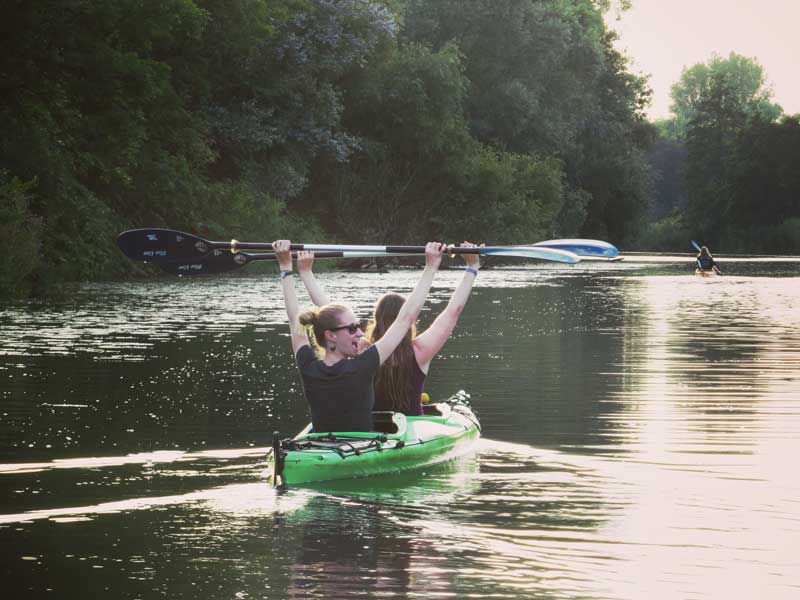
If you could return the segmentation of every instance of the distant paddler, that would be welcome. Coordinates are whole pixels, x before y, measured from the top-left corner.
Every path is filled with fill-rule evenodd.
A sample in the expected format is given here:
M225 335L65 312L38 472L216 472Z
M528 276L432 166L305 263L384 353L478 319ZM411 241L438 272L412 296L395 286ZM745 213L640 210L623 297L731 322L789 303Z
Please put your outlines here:
M692 239L692 244L698 251L696 258L697 268L694 274L701 276L706 276L721 275L721 271L718 267L707 246L701 246Z

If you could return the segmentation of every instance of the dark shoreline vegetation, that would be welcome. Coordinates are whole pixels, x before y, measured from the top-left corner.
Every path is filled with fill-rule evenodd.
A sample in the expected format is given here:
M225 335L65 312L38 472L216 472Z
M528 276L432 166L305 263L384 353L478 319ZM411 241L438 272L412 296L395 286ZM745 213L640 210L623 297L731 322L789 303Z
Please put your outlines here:
M65 282L140 276L148 272L124 259L113 244L118 232L135 227L171 227L215 239L269 241L280 236L308 242L417 244L429 239L530 243L549 238L580 236L605 239L625 249L687 251L688 238L702 239L719 252L800 253L800 123L771 102L759 63L735 54L687 69L673 91L676 119L652 125L643 115L651 96L645 79L628 72L627 59L613 48L614 34L602 20L611 0L205 0L166 0L157 4L128 0L8 2L0 29L0 124L0 295L17 296L45 291Z

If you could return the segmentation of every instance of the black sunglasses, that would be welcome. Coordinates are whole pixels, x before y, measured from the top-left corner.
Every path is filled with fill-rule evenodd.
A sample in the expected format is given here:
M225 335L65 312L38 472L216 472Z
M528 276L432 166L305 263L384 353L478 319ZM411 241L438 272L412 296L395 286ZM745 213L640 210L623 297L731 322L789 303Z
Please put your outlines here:
M353 323L336 327L330 329L330 331L336 331L344 329L347 329L348 333L352 335L356 333L360 329L362 329L362 325L359 321L355 323Z

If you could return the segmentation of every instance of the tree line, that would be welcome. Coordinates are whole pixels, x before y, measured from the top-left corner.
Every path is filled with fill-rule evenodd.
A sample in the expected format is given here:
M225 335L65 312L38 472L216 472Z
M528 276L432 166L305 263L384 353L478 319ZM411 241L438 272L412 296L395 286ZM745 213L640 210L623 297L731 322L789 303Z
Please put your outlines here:
M433 239L518 243L581 234L620 241L633 238L645 214L650 173L645 151L655 132L642 115L649 93L644 80L627 72L625 59L612 46L614 35L603 22L608 0L166 0L156 3L129 0L8 2L0 29L0 124L0 283L5 291L21 291L62 281L117 277L133 271L113 246L117 232L131 227L160 226L188 230L208 237L270 240L280 235L311 242L412 243Z
M627 59L612 46L616 36L603 21L612 0L166 0L156 3L133 0L14 0L6 5L0 31L0 294L18 294L63 282L128 276L137 269L117 252L113 240L121 230L144 226L181 229L214 239L269 240L284 236L308 242L417 244L429 239L529 243L552 237L592 236L626 247L683 249L690 234L713 243L776 240L773 247L797 248L797 180L790 158L797 155L797 119L776 120L781 111L762 96L731 101L731 76L717 76L714 65L701 65L688 77L676 120L653 125L643 115L651 96L645 79L627 71Z
M638 244L650 250L674 250L685 248L689 238L700 239L723 252L800 254L800 172L796 167L800 154L800 115L784 115L780 106L774 103L763 67L754 59L731 53L728 57L714 56L707 62L685 69L680 79L672 88L672 118L657 123L659 136L649 154L657 179L651 213L653 220L642 233Z

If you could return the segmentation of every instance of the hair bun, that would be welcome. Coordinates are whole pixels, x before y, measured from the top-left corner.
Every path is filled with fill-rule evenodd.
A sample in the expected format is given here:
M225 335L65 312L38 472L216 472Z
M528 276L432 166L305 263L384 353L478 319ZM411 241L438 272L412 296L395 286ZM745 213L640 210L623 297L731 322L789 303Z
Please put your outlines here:
M316 323L318 319L318 312L314 310L310 310L300 314L298 318L301 325L306 326L312 326Z

